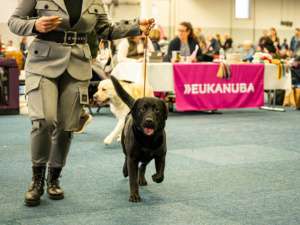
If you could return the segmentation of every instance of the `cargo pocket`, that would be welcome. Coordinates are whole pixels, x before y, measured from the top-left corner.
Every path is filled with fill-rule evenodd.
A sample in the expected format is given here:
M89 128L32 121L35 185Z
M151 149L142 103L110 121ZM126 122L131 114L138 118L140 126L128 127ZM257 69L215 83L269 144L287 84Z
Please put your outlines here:
M83 50L85 58L88 59L92 59L91 51L89 46L88 45L84 45L86 46L83 46Z
M40 88L42 77L40 76L30 76L26 78L25 83L25 89L26 87L25 93L27 97L27 103L28 107L29 117L33 120L43 119L44 117L43 104L43 99L42 94Z
M26 78L25 83L25 94L27 95L31 92L35 90L38 90L39 88L42 77L43 76L30 76Z
M79 94L80 104L83 105L87 105L89 104L89 100L88 87L79 87Z
M84 112L83 109L84 105L89 105L88 88L86 85L81 85L83 86L76 87L76 90L74 90L73 95L68 98L61 99L60 106L59 105L60 110L59 117L60 115L59 121L65 131L77 131L80 126L80 117L83 112Z

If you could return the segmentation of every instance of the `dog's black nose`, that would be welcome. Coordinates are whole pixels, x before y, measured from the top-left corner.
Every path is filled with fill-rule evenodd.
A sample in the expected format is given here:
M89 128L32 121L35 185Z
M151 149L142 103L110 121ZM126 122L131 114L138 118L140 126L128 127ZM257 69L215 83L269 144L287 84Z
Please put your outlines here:
M155 121L153 119L148 117L148 118L145 119L145 122L148 123L153 123Z

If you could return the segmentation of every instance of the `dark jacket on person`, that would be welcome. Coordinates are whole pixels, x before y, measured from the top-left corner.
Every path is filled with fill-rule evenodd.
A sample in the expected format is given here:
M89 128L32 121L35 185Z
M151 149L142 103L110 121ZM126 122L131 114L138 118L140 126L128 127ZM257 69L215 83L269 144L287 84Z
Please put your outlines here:
M292 52L294 52L298 50L299 48L300 50L300 38L298 38L295 36L293 36L290 44L290 48Z
M276 53L276 49L273 42L271 38L267 36L262 36L264 37L261 37L259 41L259 45L262 51L265 49L267 49L269 53L274 53L272 54Z
M172 56L172 51L180 51L181 47L181 42L179 38L177 36L176 38L172 40L169 44L168 51L164 58L164 62L171 62ZM193 53L196 48L197 44L199 48L196 57L197 61L203 61L203 58L201 49L197 41L198 40L192 39L194 38L190 38L188 39L188 43L190 50L191 54Z
M214 54L212 55L216 54L219 54L221 47L222 47L219 42L216 38L212 38L210 42L210 44L208 48L209 49L208 54Z
M232 48L233 42L232 38L228 38L228 40L227 38L223 46L224 50L227 50Z
M152 40L152 44L154 48L155 52L160 52L161 50L161 48L158 41Z

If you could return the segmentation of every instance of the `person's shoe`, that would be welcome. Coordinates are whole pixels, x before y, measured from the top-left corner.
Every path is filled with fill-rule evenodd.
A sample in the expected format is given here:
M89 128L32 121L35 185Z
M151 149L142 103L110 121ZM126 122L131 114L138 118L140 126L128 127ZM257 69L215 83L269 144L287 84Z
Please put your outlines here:
M64 198L64 192L60 186L59 183L59 179L62 169L63 168L53 168L49 167L48 169L47 184L47 193L49 198L53 200L60 200Z
M40 166L42 167L32 167L33 173L32 183L31 184L28 190L25 195L25 205L28 206L36 206L40 204L40 199L44 192L44 187L45 175L46 167L44 166Z
M85 114L84 115L80 117L79 127L78 130L74 131L74 133L79 134L83 133L86 127L90 122L91 124L91 122L93 118L90 114L87 113Z

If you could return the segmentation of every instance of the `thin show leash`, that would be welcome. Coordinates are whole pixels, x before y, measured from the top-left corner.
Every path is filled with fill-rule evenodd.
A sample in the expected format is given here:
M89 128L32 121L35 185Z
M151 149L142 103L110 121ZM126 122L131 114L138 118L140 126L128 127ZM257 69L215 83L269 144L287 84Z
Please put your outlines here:
M147 72L147 67L148 51L148 39L150 32L154 27L155 26L154 19L151 20L152 23L144 33L145 37L144 44L144 72L143 70L144 74L144 84L143 95L145 98L146 92L145 94L146 90L146 86Z

